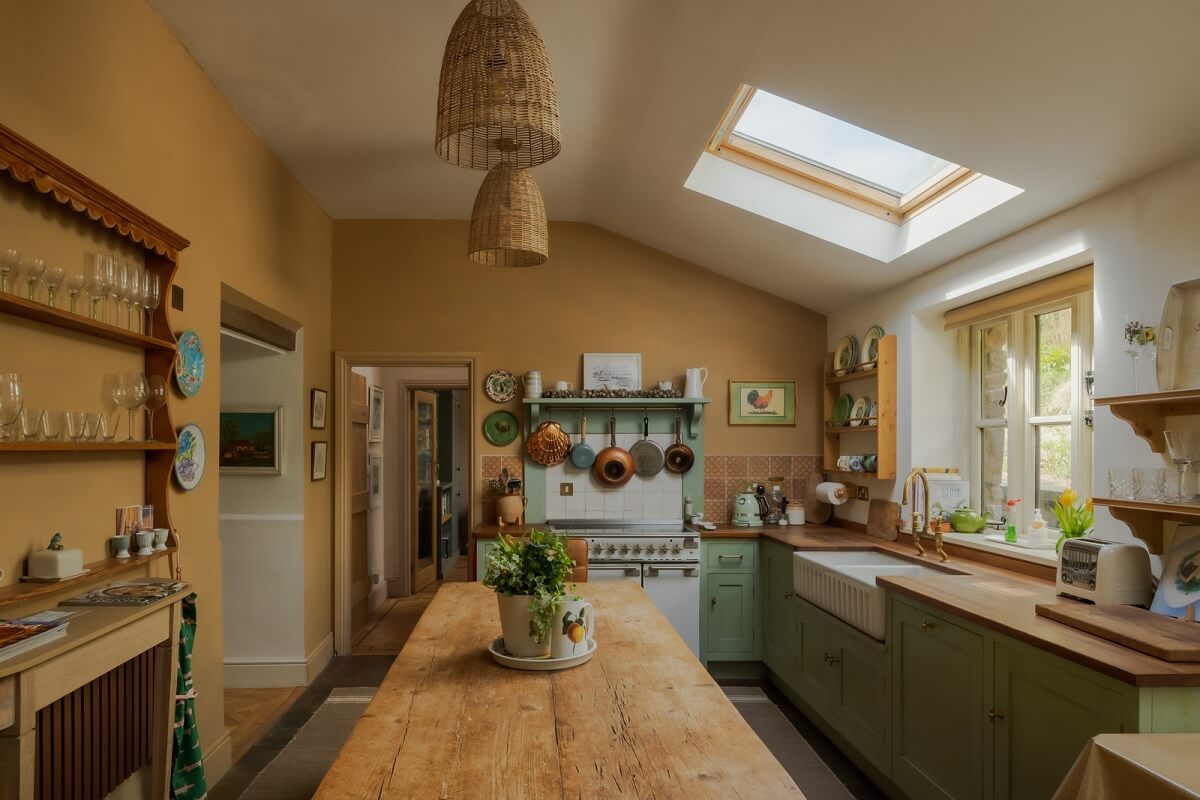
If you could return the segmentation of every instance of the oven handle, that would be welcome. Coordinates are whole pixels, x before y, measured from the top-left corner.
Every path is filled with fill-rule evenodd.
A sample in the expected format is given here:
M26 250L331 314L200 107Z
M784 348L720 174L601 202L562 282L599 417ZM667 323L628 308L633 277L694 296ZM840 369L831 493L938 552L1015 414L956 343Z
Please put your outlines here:
M620 571L629 576L640 576L640 568L631 566L615 566L593 564L589 566L589 571L602 572L615 572Z
M687 562L689 563L671 564L664 564L662 565L649 563L645 564L648 576L656 575L659 571L676 570L682 571L686 577L691 577L698 576L699 562Z

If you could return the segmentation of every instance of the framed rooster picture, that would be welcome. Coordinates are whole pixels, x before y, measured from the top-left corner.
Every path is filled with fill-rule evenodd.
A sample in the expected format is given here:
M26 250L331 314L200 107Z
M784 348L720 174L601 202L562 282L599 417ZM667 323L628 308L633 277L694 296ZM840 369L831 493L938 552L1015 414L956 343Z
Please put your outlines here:
M795 425L796 381L746 381L730 380L729 425Z

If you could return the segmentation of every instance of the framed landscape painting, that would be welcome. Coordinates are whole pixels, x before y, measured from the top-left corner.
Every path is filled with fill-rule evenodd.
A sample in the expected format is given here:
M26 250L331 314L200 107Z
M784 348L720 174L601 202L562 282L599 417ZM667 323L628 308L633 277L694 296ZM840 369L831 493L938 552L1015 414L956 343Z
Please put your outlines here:
M262 475L281 475L281 406L269 407L234 407L222 409L220 413L220 434L219 469L222 474Z
M607 389L634 390L641 390L641 355L637 353L583 353L583 388L593 390Z
M796 381L742 381L730 380L729 425L795 425Z

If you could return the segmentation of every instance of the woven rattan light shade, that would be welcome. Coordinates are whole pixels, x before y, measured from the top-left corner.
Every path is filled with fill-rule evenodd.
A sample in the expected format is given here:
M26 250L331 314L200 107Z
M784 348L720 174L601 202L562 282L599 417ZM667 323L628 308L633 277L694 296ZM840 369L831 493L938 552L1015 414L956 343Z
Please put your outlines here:
M559 115L556 89L544 43L529 17L516 0L471 0L458 18L447 40L439 84L435 149L439 156L453 165L487 170L504 161L526 169L553 159L561 150Z
M548 230L544 204L538 187L528 172L503 163L489 171L483 182L475 201L471 218L468 253L471 260L484 264L505 267L525 267L544 263L548 256Z

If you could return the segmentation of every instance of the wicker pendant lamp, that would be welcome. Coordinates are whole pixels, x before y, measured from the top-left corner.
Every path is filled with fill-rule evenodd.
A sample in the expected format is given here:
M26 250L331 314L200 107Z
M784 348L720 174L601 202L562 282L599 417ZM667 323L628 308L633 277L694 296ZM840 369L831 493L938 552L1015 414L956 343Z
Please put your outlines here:
M516 0L471 0L455 22L446 44L439 84L435 149L441 159L458 166L489 170L503 162L522 168L534 167L555 157L561 149L557 93L544 43L528 15Z
M475 201L471 217L468 254L470 259L481 264L505 267L524 267L543 264L548 258L548 230L544 204L538 187L527 171L506 162L493 167L485 177Z

